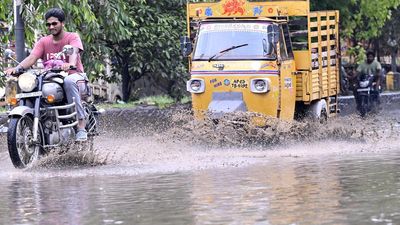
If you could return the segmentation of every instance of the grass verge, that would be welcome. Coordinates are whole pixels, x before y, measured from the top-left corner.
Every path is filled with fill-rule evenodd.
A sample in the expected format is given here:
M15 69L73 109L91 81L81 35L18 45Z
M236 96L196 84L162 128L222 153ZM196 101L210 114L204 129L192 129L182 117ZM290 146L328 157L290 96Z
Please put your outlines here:
M103 103L97 104L95 105L99 108L107 109L116 108L134 108L137 106L142 105L155 106L161 109L164 109L169 107L177 103L178 103L178 102L169 96L165 95L160 95L158 96L151 96L139 99L139 100L126 103L120 102L122 103L112 103L114 104L107 103ZM181 104L186 104L190 102L191 98L186 96L180 100L179 103Z

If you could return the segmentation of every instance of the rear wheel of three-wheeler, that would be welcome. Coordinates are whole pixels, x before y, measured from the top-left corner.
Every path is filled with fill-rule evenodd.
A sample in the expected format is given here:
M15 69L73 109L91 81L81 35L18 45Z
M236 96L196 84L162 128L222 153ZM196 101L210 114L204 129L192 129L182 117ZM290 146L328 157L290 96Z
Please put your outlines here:
M328 117L328 113L326 101L323 99L313 102L307 109L307 114L308 118L314 121L320 121L318 122L323 123L327 122Z

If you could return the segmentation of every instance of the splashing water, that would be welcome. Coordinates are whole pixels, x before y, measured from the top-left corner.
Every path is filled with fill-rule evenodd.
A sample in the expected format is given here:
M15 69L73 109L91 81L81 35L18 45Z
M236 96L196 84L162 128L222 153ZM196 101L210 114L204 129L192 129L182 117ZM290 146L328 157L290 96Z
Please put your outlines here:
M290 122L248 113L229 114L217 120L210 116L206 116L204 120L196 120L190 110L179 108L168 110L151 109L112 111L101 117L100 124L102 134L94 139L94 146L80 145L73 145L66 149L56 149L42 159L30 169L47 168L67 168L100 166L108 164L117 165L140 166L154 164L162 165L167 162L192 163L210 155L215 158L227 158L239 155L250 156L249 152L254 152L254 157L258 157L266 152L279 150L285 155L294 155L305 149L313 149L320 152L322 147L328 151L334 151L339 148L345 149L351 143L356 143L352 148L368 151L372 149L383 149L391 143L395 143L400 133L399 119L396 113L391 112L363 119L355 115L344 117L329 118L326 124L307 121L294 121ZM251 122L255 116L266 121L265 126L258 126ZM7 149L5 145L2 149Z

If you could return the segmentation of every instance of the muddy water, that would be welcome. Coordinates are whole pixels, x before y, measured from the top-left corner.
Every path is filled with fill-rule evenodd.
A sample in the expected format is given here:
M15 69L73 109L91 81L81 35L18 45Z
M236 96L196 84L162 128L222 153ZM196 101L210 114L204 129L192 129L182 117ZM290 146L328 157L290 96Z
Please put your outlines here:
M335 119L325 126L315 123L288 123L270 120L269 126L263 128L231 124L231 120L195 122L187 112L181 111L165 115L161 120L121 120L121 118L133 118L137 112L115 112L119 119L108 116L102 120L105 132L95 140L94 151L88 152L81 146L74 146L70 152L53 154L45 158L34 167L21 171L13 169L4 146L0 154L0 224L400 224L400 149L398 140L400 132L399 119L396 112L362 120L356 116Z

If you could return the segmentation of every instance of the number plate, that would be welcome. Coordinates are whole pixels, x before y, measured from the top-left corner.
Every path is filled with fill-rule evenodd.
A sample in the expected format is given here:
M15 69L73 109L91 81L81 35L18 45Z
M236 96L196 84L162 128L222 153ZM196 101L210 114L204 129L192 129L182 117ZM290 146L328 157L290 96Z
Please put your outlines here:
M42 91L37 91L39 92L23 93L17 94L16 97L18 99L24 98L28 98L42 96Z

